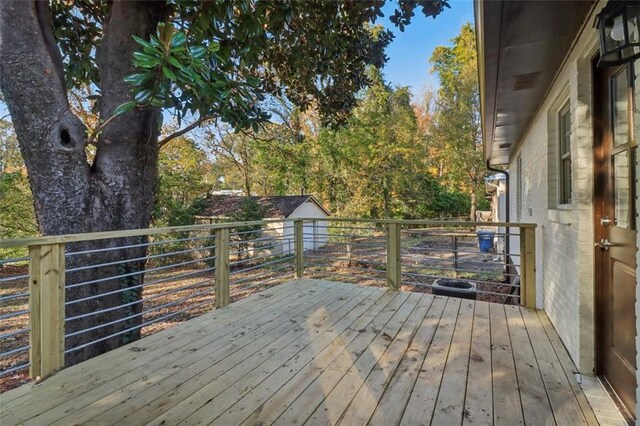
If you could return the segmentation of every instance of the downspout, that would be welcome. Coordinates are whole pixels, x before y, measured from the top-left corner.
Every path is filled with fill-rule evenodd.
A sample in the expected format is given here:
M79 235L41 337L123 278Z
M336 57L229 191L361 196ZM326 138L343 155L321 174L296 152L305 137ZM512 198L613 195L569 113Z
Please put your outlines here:
M490 164L488 159L486 165L487 170L495 173L499 173L505 175L505 189L506 203L505 222L509 223L510 219L510 188L509 190L510 177L509 173L506 171L494 168ZM507 256L510 252L510 248L509 227L506 227L505 250L505 262Z

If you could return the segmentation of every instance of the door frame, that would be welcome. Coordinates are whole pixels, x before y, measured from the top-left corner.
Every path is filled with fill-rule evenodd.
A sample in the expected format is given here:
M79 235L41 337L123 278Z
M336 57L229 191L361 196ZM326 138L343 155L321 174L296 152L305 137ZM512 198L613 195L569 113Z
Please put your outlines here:
M609 108L603 106L603 102L609 102L602 92L605 76L605 70L596 66L600 56L596 55L592 60L592 65L593 145L593 223L594 239L598 239L602 229L599 219L604 215L604 198L607 192L598 188L604 188L607 180L603 171L608 171L604 156L605 137L610 138L610 134L604 136L604 114ZM594 245L593 251L594 265L594 352L594 373L605 387L627 422L635 422L634 418L619 398L611 385L603 374L604 366L604 329L605 325L604 314L606 310L604 266L605 259L604 252ZM633 66L631 64L627 66L628 78L633 88ZM633 100L631 98L629 115L633 116ZM637 340L640 335L636 335L636 347L638 346ZM633 99L633 89L630 95ZM636 372L636 387L638 385Z

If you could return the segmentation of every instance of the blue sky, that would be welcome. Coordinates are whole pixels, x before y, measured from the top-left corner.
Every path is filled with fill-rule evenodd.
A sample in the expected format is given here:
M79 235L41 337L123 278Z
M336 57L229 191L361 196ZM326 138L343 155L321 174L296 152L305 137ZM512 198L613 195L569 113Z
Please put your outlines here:
M396 1L389 2L384 6L385 18L380 18L379 22L392 30L396 37L387 49L388 62L383 70L386 80L393 85L410 86L414 96L419 95L425 86L438 87L437 76L430 74L430 68L429 59L433 50L436 46L450 44L450 39L456 36L461 26L467 22L473 22L473 0L450 0L451 9L447 9L435 19L424 17L418 9L410 25L402 33L390 23L388 18L396 7Z

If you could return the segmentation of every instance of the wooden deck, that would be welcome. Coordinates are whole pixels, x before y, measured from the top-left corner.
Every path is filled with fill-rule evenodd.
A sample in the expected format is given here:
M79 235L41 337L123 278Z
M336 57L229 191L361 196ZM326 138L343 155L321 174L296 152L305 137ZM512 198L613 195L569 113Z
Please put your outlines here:
M65 370L36 385L26 385L1 395L1 425L150 424L309 424L382 425L525 424L596 424L595 417L573 375L571 362L544 313L508 306L315 280L298 280L276 287Z

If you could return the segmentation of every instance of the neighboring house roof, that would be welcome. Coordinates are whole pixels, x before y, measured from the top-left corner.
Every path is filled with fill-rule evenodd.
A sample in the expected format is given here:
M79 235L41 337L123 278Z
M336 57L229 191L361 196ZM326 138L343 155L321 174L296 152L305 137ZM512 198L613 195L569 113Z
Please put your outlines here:
M308 201L314 203L328 215L330 214L328 210L317 201L313 196L305 195L301 196L252 196L259 204L265 208L265 218L285 218L289 216L299 207ZM247 197L231 195L209 195L205 201L206 207L200 212L199 216L204 217L228 217L240 210L243 200Z

